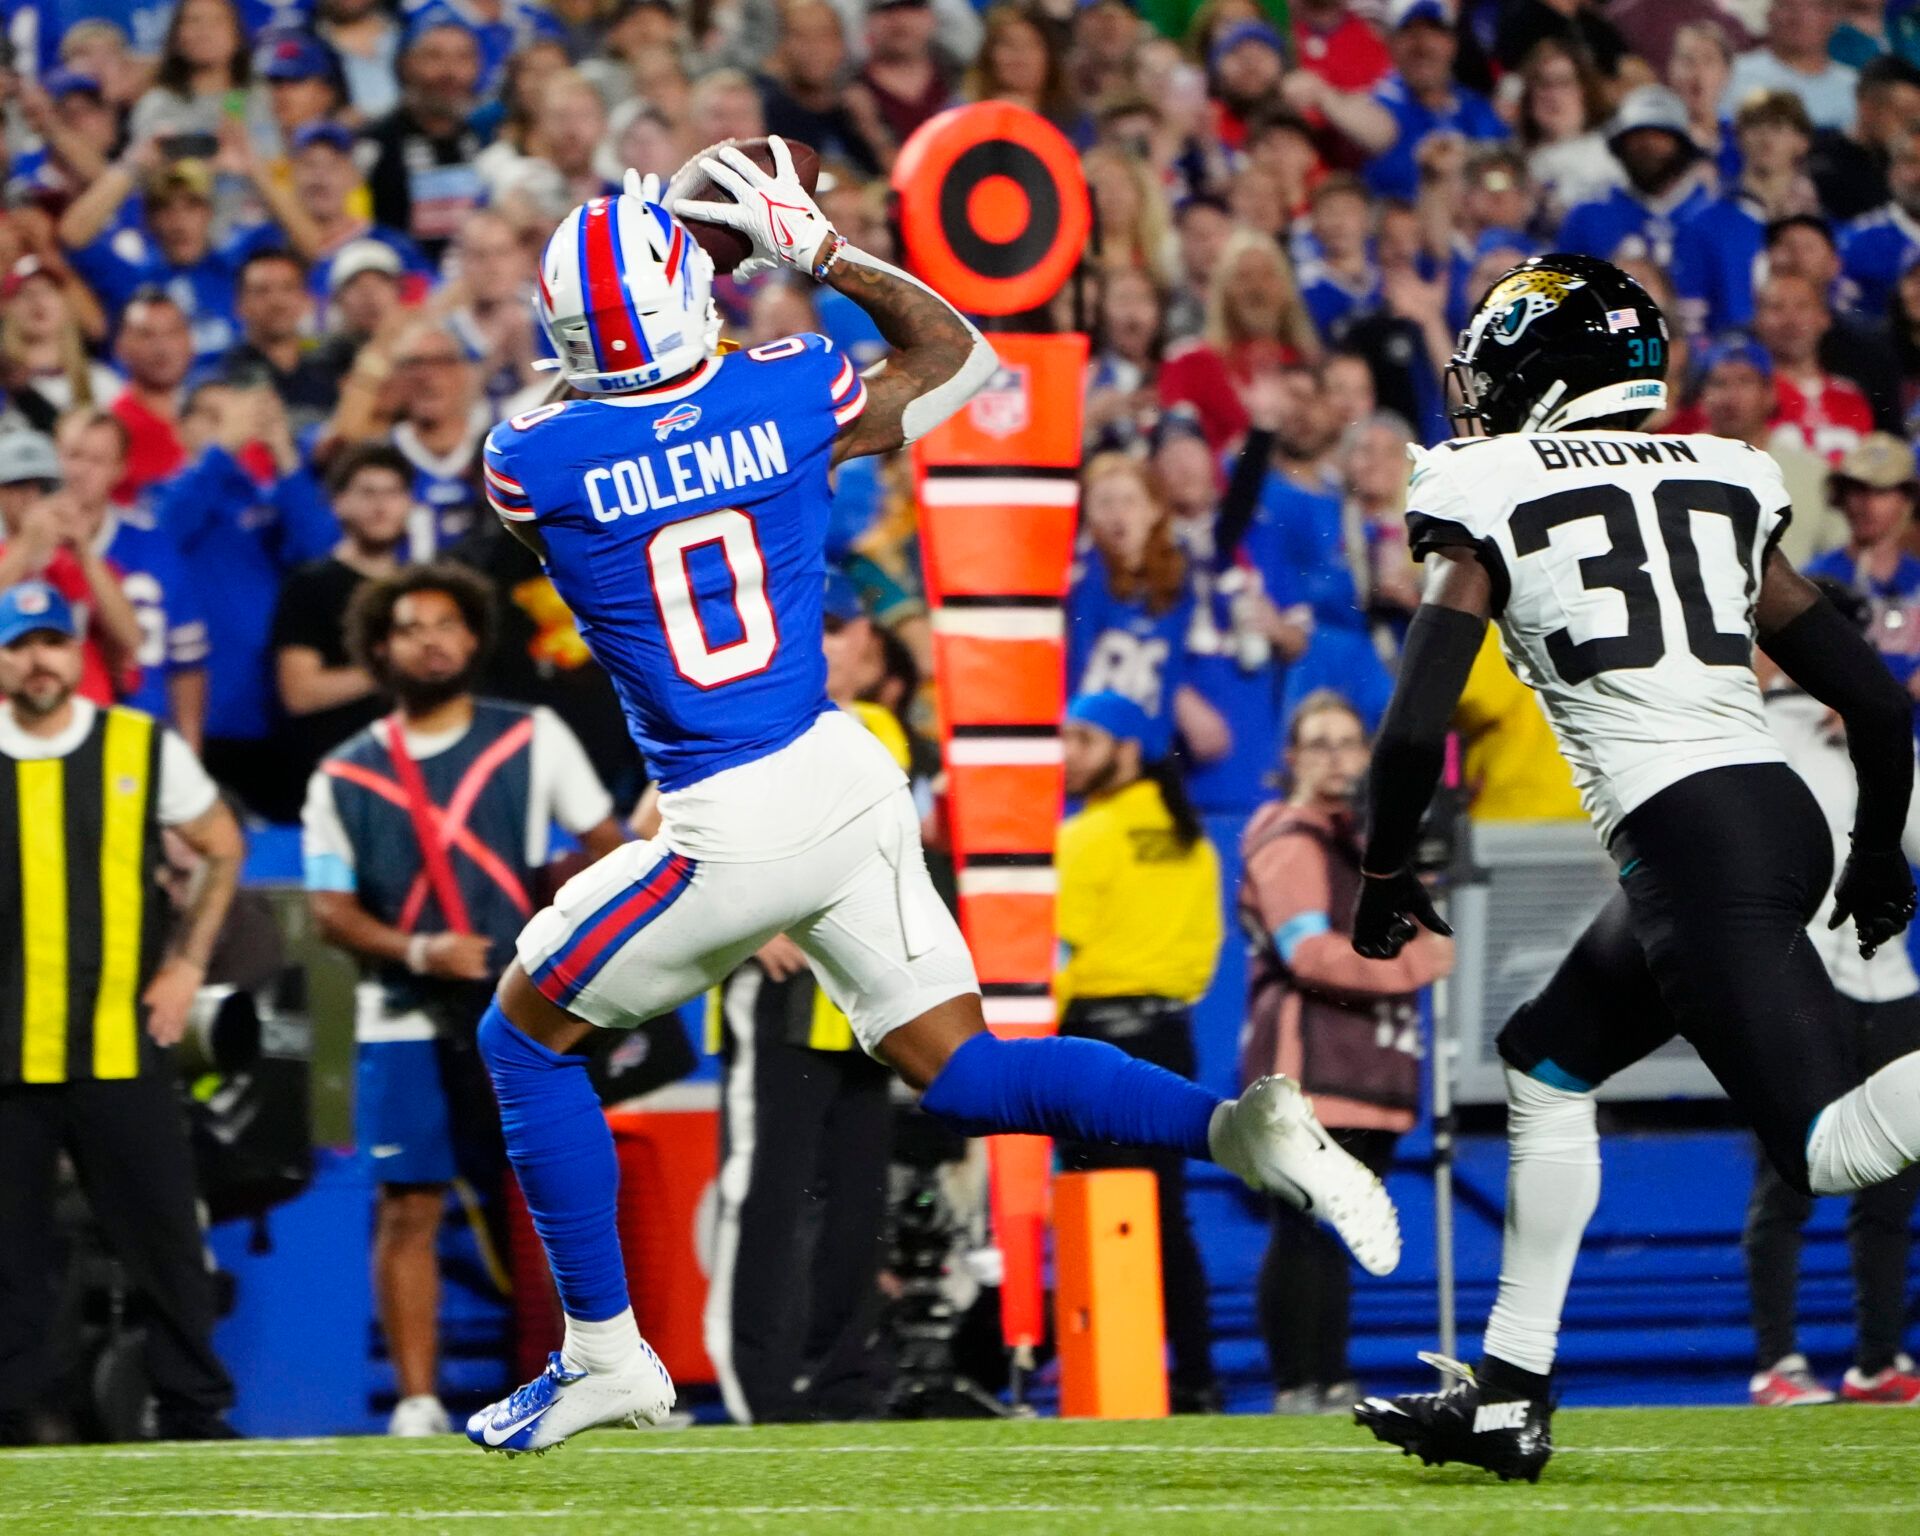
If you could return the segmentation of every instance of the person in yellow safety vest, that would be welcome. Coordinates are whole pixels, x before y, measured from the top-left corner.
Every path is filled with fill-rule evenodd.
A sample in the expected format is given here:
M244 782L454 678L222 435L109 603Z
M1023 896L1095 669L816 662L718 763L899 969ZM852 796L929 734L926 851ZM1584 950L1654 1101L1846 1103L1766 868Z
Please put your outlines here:
M1191 1011L1212 980L1223 940L1221 867L1170 761L1143 761L1154 723L1139 704L1114 691L1085 694L1070 703L1063 729L1068 794L1085 799L1084 808L1063 823L1058 833L1056 928L1062 959L1054 984L1063 1034L1100 1039L1186 1077L1196 1073ZM1178 1153L1062 1141L1057 1150L1065 1170L1147 1167L1157 1178L1165 1322L1174 1362L1169 1395L1174 1412L1214 1412L1222 1405L1211 1359L1207 1281L1185 1207L1185 1159Z

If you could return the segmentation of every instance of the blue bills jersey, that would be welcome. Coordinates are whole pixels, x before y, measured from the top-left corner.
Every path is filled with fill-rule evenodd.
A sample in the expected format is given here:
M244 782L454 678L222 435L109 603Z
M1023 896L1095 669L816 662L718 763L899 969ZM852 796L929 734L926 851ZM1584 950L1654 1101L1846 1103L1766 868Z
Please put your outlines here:
M673 790L788 746L827 709L821 609L831 497L828 472L833 439L866 407L866 386L848 359L824 336L805 333L708 360L695 374L660 389L546 406L494 427L485 448L487 494L500 517L539 528L547 572L615 686L631 732L663 790Z
M103 530L99 548L120 573L123 590L139 623L141 638L138 656L140 686L121 701L174 725L169 680L178 672L205 667L211 646L198 590L172 538L158 527L147 508L116 510Z

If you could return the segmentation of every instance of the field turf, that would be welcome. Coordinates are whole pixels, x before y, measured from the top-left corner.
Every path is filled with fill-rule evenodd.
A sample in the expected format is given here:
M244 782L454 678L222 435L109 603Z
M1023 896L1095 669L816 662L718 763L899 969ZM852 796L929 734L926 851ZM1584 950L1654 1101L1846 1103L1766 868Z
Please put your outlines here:
M1538 1488L1501 1483L1468 1468L1422 1469L1342 1421L1240 1417L1145 1423L970 1423L592 1434L545 1458L504 1461L454 1441L348 1440L0 1451L0 1527L19 1536L180 1536L184 1533L550 1533L554 1536L664 1536L668 1533L824 1533L828 1536L1104 1536L1108 1533L1367 1533L1371 1536L1536 1533L1867 1533L1920 1531L1920 1413L1902 1409L1839 1408L1772 1411L1721 1409L1567 1411L1554 1426L1562 1447Z

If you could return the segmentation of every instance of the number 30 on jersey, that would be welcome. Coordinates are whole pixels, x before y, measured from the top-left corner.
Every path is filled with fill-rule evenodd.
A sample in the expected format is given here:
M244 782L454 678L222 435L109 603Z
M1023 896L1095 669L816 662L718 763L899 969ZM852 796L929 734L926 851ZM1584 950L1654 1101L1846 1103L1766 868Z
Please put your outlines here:
M766 567L751 517L737 508L716 510L669 525L654 536L647 547L651 581L672 658L680 674L701 689L710 689L760 673L771 664L779 644L778 626L766 593ZM698 549L716 546L732 578L731 598L741 632L739 638L717 646L711 645L695 594L691 561Z

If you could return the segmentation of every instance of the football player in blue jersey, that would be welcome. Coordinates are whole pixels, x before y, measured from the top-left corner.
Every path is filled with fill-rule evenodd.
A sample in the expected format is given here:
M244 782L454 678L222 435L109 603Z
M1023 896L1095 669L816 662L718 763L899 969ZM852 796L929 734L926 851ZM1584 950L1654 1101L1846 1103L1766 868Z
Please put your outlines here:
M567 381L582 398L538 409L496 427L485 448L487 492L509 529L534 548L614 686L661 789L661 834L618 850L570 882L527 927L477 1038L497 1091L509 1153L549 1257L566 1317L565 1343L536 1380L469 1419L468 1438L491 1451L542 1451L594 1425L661 1421L674 1403L673 1383L636 1328L616 1233L615 1147L575 1045L594 1027L626 1029L708 989L777 933L795 941L868 1050L924 1093L924 1107L969 1134L1024 1133L1183 1149L1329 1219L1370 1270L1390 1271L1401 1246L1394 1209L1379 1181L1326 1138L1294 1084L1270 1078L1231 1102L1101 1042L1064 1038L1000 1040L989 1033L967 947L927 877L909 785L881 745L826 697L821 613L831 467L845 458L898 450L950 417L995 370L994 353L975 328L924 284L845 242L795 177L786 145L774 138L772 176L729 147L698 164L734 202L689 202L630 172L625 192L577 208L551 238L538 273L539 309ZM751 241L751 263L801 273L860 304L892 350L864 375L823 335L795 335L739 352L720 344L711 262L684 220L730 225Z

